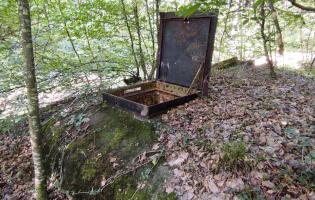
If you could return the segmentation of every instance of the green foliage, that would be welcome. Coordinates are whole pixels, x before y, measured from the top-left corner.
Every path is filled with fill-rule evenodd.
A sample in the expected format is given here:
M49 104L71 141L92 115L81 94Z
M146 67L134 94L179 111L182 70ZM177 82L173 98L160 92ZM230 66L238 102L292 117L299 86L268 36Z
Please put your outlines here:
M274 180L281 181L283 181L289 184L299 183L300 184L312 190L313 189L315 189L315 168L312 166L307 166L296 168L292 168L289 166L283 166L283 168L280 172L275 178Z
M315 168L313 167L314 168L309 168L305 170L302 170L297 179L298 182L303 185L311 189L315 189Z
M210 153L211 153L215 150L215 146L210 142L207 142L204 146L206 150Z
M5 118L0 118L0 134L21 134L25 132L24 128L26 125L26 118L23 116L13 115Z
M126 178L127 180L123 181L126 182L124 187L123 188L120 186L124 186L121 181L119 184L116 184L116 188L115 199L120 200L130 199L143 200L151 199L164 200L176 200L177 198L175 193L174 192L169 194L163 193L159 193L155 196L153 195L155 191L154 192L154 188L150 189L152 188L137 189L137 188L134 182L133 183L130 179Z
M200 7L202 5L198 3L195 4L190 6L185 6L181 7L177 13L180 16L188 17L195 13Z
M94 87L109 87L117 81L117 77L125 77L135 73L138 66L135 65L127 29L123 19L122 7L120 1L110 0L93 0L81 2L49 1L38 0L40 1L31 1L32 27L34 36L35 58L39 91L45 91L56 87L69 88L80 82L80 90L89 90ZM253 8L261 5L264 0L258 0L241 5L237 3L230 4L228 0L216 0L210 1L198 0L193 3L185 4L178 0L170 2L161 2L159 11L177 11L178 15L188 17L197 11L206 12L216 9L219 11L219 17L215 47L214 62L234 55L248 59L262 55L262 46L260 42L259 27L256 21L257 15ZM20 69L21 63L19 40L19 30L16 1L10 0L3 0L0 4L0 62L1 66L0 73L0 93L23 87L23 74ZM284 33L286 45L290 48L302 48L312 52L314 45L308 35L313 28L314 22L311 15L289 9L282 5L280 0L275 0L281 27ZM148 11L145 10L145 1L137 1L139 12L139 16L145 64L150 69L154 63L157 44L157 25L155 3L148 1ZM135 46L136 57L140 58L132 1L125 1L127 18L129 22ZM269 14L267 21L270 28L270 35L268 39L272 42L271 47L275 41L272 21ZM85 78L93 75L98 77L96 81L86 82ZM152 31L149 27L150 22L152 26ZM230 12L237 9L239 12ZM90 85L87 88L81 85ZM302 27L304 31L300 34ZM73 50L73 45L77 52Z
M252 167L246 156L247 152L245 144L243 141L232 141L234 142L229 142L224 144L221 150L222 154L219 160L218 167L232 172L242 171L245 172L249 170Z
M245 187L245 188L239 191L235 191L234 193L239 199L246 200L261 200L266 199L263 194L263 193L260 188L248 186Z

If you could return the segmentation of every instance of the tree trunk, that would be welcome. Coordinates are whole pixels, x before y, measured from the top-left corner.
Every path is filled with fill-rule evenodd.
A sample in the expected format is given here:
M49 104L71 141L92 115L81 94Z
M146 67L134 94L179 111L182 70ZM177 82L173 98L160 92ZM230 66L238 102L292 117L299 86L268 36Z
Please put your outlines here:
M229 18L230 16L232 4L232 0L229 0L228 7L228 9L226 13L226 16L223 23L224 23L222 36L221 37L219 41L221 42L219 42L219 46L218 50L219 48L218 55L218 60L220 60L221 53L221 49L223 42L224 37L227 31L227 27Z
M61 16L63 20L64 29L66 33L71 44L72 48L78 59L80 65L82 65L82 61L78 52L75 46L73 38L71 36L70 32L68 28L67 21L66 21L64 13L61 7L61 1L59 0L58 2L58 6ZM91 83L89 79L88 74L84 71L83 73L87 82L90 87ZM93 90L94 89L90 88L90 91L93 92Z
M149 11L149 9L148 0L145 0L146 11L147 13L149 25L150 31L151 40L152 44L152 49L151 56L152 54L151 60L152 58L152 64L151 71L150 71L148 79L152 79L152 71L155 71L155 64L156 66L155 61L156 61L155 54L156 50L155 52L155 39L154 32L151 20L151 15Z
M270 75L272 78L276 78L276 74L274 69L274 65L271 58L270 57L268 50L267 41L268 43L267 35L266 37L265 30L265 20L266 16L265 11L265 4L264 2L261 6L260 13L261 18L260 29L261 35L263 42L264 54L265 52L266 59L268 63L268 66L270 70Z
M279 54L282 55L283 55L284 50L284 46L282 32L281 28L279 24L277 12L273 4L272 0L269 0L269 7L272 13L272 18L276 28L277 32L277 45L279 49L278 50Z
M159 14L160 4L160 0L155 0L155 19L156 23L155 21L156 29L156 36L158 42L159 34ZM149 77L149 79L153 79L155 72L157 68L157 64L155 61L155 64L150 72ZM154 59L156 60L157 55L157 51L156 54L156 55Z
M35 198L38 200L42 200L47 199L47 195L46 188L47 187L45 170L44 165L43 144L39 113L38 96L36 80L35 74L34 57L31 28L30 10L28 0L18 0L19 14L20 25L21 31L21 39L23 51L24 61L23 66L24 70L24 74L27 92L28 107L29 130L31 138L32 152L34 165L35 179Z
M315 12L315 7L311 7L305 6L296 2L296 0L289 0L287 1L291 2L292 5L296 7L306 11Z
M135 52L134 41L132 34L130 25L128 21L126 8L125 5L124 0L120 0L122 7L123 14L124 20L125 23L127 28L130 39L130 42L132 54L134 58L134 62L136 66L137 72L136 76L138 77L140 76L139 71L139 63Z
M138 5L137 0L134 0L133 3L133 8L135 20L136 30L137 30L138 42L139 49L140 63L141 68L144 74L144 79L148 78L147 77L147 72L145 64L144 54L142 48L142 42L141 35L140 24L138 12Z

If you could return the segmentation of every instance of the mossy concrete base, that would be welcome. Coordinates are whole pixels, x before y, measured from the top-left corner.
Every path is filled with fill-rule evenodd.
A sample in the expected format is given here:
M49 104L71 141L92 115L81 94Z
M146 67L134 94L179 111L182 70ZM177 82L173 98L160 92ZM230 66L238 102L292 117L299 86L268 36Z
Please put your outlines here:
M129 199L133 196L133 199L174 199L175 195L168 195L164 193L163 184L164 180L169 176L168 168L162 165L158 166L149 165L139 169L135 174L131 174L120 178L100 193L95 196L91 195L96 190L101 187L101 183L117 172L118 170L122 170L132 162L135 157L149 148L156 141L158 136L155 132L154 125L147 121L140 121L135 119L133 115L116 108L108 107L101 107L89 117L93 133L86 137L78 140L69 146L64 158L64 179L61 186L64 189L70 191L89 191L94 190L89 194L75 195L74 199ZM141 189L137 189L140 183L146 186Z

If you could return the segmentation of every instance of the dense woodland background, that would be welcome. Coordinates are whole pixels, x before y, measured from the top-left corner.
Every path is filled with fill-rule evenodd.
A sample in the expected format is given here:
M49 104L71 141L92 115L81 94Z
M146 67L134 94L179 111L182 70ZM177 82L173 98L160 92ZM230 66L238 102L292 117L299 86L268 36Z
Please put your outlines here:
M155 74L155 56L157 48L157 42L158 12L176 11L182 15L188 15L197 10L206 11L217 9L219 13L219 18L213 63L235 56L241 60L256 59L265 55L264 46L265 43L269 56L273 58L274 64L282 65L287 58L278 58L277 54L282 51L300 53L289 55L289 58L297 57L305 67L310 66L314 58L315 45L314 12L305 11L292 5L289 1L275 1L265 2L261 0L253 1L210 1L190 3L189 1L111 0L107 1L30 1L31 10L33 37L39 92L45 92L60 91L66 88L76 92L85 92L93 90L102 90L122 83L123 78L127 79L131 77L135 80L144 79L153 79ZM1 112L10 108L6 99L11 92L23 87L23 74L21 70L21 51L19 39L19 29L17 7L16 1L4 0L0 4L0 27L0 56L1 68L0 74ZM261 34L261 22L264 18L264 41ZM23 104L23 94L18 98L13 98ZM306 2L305 6L311 5L312 1ZM261 16L261 7L264 11L264 17Z

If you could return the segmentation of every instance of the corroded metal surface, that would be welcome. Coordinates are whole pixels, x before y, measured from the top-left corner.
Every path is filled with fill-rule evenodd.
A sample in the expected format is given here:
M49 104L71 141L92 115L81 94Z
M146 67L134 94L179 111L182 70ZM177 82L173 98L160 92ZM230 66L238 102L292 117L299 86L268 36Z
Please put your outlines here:
M198 85L201 85L201 81L206 81L208 80L213 49L214 35L213 29L216 29L216 15L211 13L205 14L199 14L193 15L187 19L177 17L171 13L161 13L160 37L159 40L158 65L157 78L160 80L182 86L189 87L191 84L201 64L203 67L203 76Z
M181 104L193 99L197 97L196 91L194 89L192 94L186 95L188 88L176 85L158 81L154 81L150 82L147 82L134 85L111 90L103 94L103 99L110 104L139 114L145 117L151 117L165 111L170 108Z
M187 95L188 88L177 85L164 82L158 81L157 80L156 85L157 89L163 91L171 93L178 96L183 96ZM192 93L196 93L196 92L194 89Z
M132 101L146 105L150 106L151 105L159 104L164 102L173 100L177 98L178 96L167 93L162 91L156 90L152 90L139 94L137 94L127 97L126 98Z
M110 90L109 90L106 92L117 96L122 96L128 93L129 90L131 94L132 89L138 88L142 88L140 89L143 90L155 88L156 84L156 81L152 81L148 82L144 82L132 85L122 87ZM136 90L135 92L137 92Z

